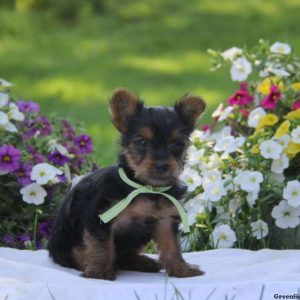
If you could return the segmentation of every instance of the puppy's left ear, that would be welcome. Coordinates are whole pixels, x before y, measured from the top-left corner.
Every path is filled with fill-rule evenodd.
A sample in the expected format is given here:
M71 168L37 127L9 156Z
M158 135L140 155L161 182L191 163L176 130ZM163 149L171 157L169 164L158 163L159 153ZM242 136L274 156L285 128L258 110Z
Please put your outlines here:
M200 97L198 96L187 95L182 98L175 104L174 109L184 121L192 130L196 124L197 119L201 116L204 111L205 111L206 105L205 101Z

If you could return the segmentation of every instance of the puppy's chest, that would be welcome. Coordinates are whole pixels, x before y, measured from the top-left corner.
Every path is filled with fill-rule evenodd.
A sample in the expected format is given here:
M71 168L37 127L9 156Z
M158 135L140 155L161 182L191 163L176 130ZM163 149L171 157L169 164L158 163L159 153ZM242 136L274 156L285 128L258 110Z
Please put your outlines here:
M139 221L140 222L146 221L150 219L154 221L158 221L162 219L167 219L171 221L178 221L179 215L175 206L168 200L162 196L146 196L142 195L135 198L126 209L125 209L114 219L113 224L113 228L119 228L127 225L133 222Z

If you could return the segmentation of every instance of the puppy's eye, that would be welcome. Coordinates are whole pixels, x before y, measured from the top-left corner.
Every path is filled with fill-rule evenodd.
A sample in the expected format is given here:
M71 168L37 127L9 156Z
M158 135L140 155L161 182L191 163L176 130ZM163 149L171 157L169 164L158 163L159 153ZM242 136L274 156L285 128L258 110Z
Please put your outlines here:
M136 145L142 147L146 146L147 142L145 139L141 138L135 141L135 143Z
M174 151L180 151L184 146L183 142L179 141L175 141L170 144L170 148Z

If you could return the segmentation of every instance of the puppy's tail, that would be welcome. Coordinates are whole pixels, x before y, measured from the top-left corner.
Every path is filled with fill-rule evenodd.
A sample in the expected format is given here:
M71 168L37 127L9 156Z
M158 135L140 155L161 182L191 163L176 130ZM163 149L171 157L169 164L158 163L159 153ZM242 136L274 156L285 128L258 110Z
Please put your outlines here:
M49 255L53 260L54 262L59 264L65 267L76 268L76 264L72 256L72 249L76 241L74 235L74 229L67 210L67 207L72 199L72 193L70 193L65 200L63 204L57 217L54 222L51 235L48 244Z

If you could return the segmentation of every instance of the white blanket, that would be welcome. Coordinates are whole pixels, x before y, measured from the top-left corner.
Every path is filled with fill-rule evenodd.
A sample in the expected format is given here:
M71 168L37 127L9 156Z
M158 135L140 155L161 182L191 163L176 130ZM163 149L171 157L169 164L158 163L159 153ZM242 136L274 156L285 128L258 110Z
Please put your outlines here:
M78 271L58 266L48 259L48 251L42 250L36 252L4 248L0 248L0 300L21 299L32 300L36 299L47 300L74 300L79 299L96 300L138 300L156 300L179 299L192 300L209 299L207 300L238 299L254 300L281 299L275 295L299 295L299 298L289 298L293 299L300 299L300 250L272 250L266 249L258 251L252 251L236 249L224 249L190 253L184 254L185 259L192 264L197 264L207 273L203 276L179 279L170 277L166 278L163 273L155 274L120 271L117 278L114 282L102 280L81 278Z

